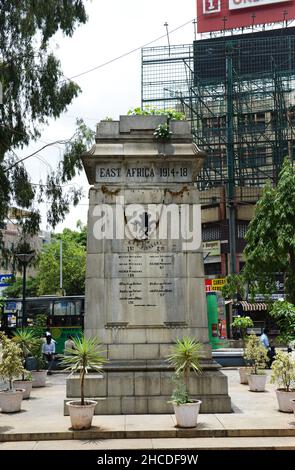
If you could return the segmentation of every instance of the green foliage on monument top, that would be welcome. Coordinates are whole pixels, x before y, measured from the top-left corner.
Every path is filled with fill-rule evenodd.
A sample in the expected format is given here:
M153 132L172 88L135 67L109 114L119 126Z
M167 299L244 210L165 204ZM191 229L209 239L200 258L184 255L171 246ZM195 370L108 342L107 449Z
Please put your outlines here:
M165 124L161 124L156 128L154 133L153 134L155 138L156 139L162 141L166 141L170 140L172 136L172 132L171 132L168 124L166 122Z
M148 106L144 107L146 108L141 108L139 107L130 109L127 113L127 115L162 115L166 116L169 120L185 120L186 118L185 114L181 112L177 111L173 109L159 109L154 107Z
M243 272L250 284L250 289L254 285L257 293L264 294L270 294L276 292L275 287L275 273L282 273L285 283L285 291L287 300L295 305L295 177L294 164L286 158L281 169L277 186L273 188L270 183L266 184L263 190L261 197L256 205L255 214L249 225L246 235L247 244L244 252L246 261Z

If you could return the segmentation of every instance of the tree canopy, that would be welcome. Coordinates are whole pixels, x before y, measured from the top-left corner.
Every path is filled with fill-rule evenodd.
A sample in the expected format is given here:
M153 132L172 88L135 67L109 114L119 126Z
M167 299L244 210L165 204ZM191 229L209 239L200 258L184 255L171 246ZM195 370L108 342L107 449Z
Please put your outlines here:
M22 297L22 291L23 281L22 277L16 277L18 278L12 280L11 285L10 285L4 289L3 294L8 298L18 298ZM29 297L33 297L38 295L38 283L37 278L32 277L28 277L26 281L26 296Z
M84 294L85 290L86 256L86 249L85 240L86 227L79 232L75 232L68 229L64 229L63 233L55 236L50 244L45 246L39 258L37 279L38 287L37 295L56 294L61 293L59 284L60 268L60 240L62 240L63 252L63 290L66 295L75 295Z
M87 237L86 226L82 226L82 224L78 224L79 231L73 231L69 229L64 229L63 233L53 235L51 242L44 246L36 261L36 276L27 278L26 289L26 293L27 297L33 296L58 294L75 295L84 295L85 287L86 257L86 245ZM22 277L19 277L8 287L2 292L5 297L22 297ZM63 252L63 294L60 290L60 240L62 240Z
M48 221L53 227L63 219L72 203L77 203L81 193L79 189L68 189L64 192L62 185L82 169L80 155L86 150L93 135L80 120L76 132L69 140L59 142L65 145L64 157L56 171L47 176L47 180L38 186L32 183L23 163L16 152L40 137L41 126L47 123L50 118L58 118L81 90L76 83L64 77L59 60L54 54L50 41L56 33L61 32L67 36L72 36L76 27L88 21L83 0L28 0L24 1L14 0L0 0L0 82L3 88L3 104L0 108L0 229L4 227L9 207L14 205L29 210L30 214L26 217L19 219L24 233L37 233L41 219L37 204L45 200L51 204L48 213Z
M255 284L258 291L263 294L267 294L274 292L275 278L275 274L282 273L285 280L285 290L287 300L295 305L295 177L294 164L285 158L279 177L278 185L274 189L269 183L265 187L261 197L257 203L254 217L250 223L246 236L247 244L245 250L246 263L243 272L250 283Z

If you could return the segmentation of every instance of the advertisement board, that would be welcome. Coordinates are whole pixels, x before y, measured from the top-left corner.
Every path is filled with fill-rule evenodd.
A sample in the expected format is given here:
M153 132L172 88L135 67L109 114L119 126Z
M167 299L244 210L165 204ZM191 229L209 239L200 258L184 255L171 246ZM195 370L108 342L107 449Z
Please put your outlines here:
M203 242L203 249L204 255L211 256L220 256L221 252L221 248L220 241L211 241L209 242Z
M216 291L220 291L222 286L225 284L225 278L219 278L217 279L205 279L205 291L208 292Z
M14 276L12 275L14 274L0 274L0 287L7 287L11 285L11 282Z
M215 31L221 31L225 29L235 29L260 25L278 22L289 21L295 18L295 0L197 0L197 30L199 33Z

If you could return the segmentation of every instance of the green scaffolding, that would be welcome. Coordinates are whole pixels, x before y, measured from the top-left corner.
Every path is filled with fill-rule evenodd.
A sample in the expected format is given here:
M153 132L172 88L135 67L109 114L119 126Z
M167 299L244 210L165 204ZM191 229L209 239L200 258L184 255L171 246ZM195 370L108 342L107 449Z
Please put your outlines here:
M174 108L184 112L191 123L194 140L199 147L207 152L207 158L197 183L200 190L220 187L232 183L233 187L262 187L268 179L275 183L283 160L287 155L293 160L295 156L295 36L290 27L268 33L239 36L225 36L220 40L217 48L215 39L206 42L198 41L190 45L149 48L142 49L142 107L153 106L160 108ZM231 73L226 69L231 63ZM232 159L228 159L232 147Z

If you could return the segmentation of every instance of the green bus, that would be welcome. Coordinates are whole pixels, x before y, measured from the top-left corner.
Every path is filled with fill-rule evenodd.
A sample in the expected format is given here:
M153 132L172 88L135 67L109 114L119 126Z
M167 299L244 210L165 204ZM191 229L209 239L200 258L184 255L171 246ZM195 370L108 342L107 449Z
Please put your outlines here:
M24 322L27 326L33 328L35 316L42 314L46 315L47 321L46 329L50 331L56 343L56 353L61 355L64 351L64 344L67 339L68 335L75 337L82 334L84 327L84 312L85 296L43 296L39 297L26 297L26 322ZM23 326L22 309L22 299L16 298L6 298L2 309L1 330L8 334L8 336L12 336L12 331Z

